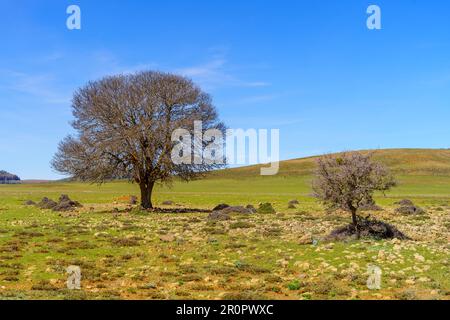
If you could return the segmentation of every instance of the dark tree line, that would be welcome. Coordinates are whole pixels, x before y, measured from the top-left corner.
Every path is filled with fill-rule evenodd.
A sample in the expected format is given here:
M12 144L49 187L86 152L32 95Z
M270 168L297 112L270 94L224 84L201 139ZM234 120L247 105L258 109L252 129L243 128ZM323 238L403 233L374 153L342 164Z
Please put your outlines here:
M20 178L17 176L2 170L1 172L0 170L0 184L3 184L16 183L20 181Z

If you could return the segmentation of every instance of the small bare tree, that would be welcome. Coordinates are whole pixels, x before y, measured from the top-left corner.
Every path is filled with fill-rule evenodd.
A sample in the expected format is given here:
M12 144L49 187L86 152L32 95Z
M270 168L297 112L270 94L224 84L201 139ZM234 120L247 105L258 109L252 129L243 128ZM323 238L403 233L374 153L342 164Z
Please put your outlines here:
M396 185L395 179L386 167L379 163L373 162L371 153L366 155L358 152L354 152L335 155L328 155L318 159L316 173L313 182L313 195L320 200L331 209L340 209L350 212L355 230L359 232L358 225L357 212L359 208L365 205L374 203L373 196L375 191L385 192Z
M156 182L169 183L174 176L186 181L191 180L221 165L204 161L187 164L173 163L171 156L174 145L172 134L175 129L183 129L193 134L195 121L202 121L202 133L210 129L224 130L224 126L218 119L216 110L209 95L205 93L190 80L176 75L149 71L130 75L123 75L107 77L99 81L89 83L75 93L72 106L75 119L72 125L78 133L76 137L70 136L60 143L58 151L53 160L52 165L57 171L83 181L102 183L111 179L126 178L139 184L141 193L141 207L148 209L152 208L152 192Z

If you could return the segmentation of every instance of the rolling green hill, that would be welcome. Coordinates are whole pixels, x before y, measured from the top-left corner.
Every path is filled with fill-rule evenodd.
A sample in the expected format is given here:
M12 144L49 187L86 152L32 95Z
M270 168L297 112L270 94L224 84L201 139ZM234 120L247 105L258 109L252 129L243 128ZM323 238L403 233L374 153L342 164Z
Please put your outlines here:
M362 151L365 153L372 152L375 160L384 163L392 170L394 174L404 176L450 176L450 149L385 149L383 150ZM315 161L318 157L309 157L305 158L283 161L280 164L280 169L279 176L308 176L314 171ZM224 170L213 173L211 176L215 178L233 178L254 177L259 175L261 166L253 166L229 169Z
M311 179L317 157L282 161L280 174L273 176L261 176L259 170L260 166L237 168L218 171L211 173L208 178L186 183L175 180L171 187L158 185L155 191L154 200L157 206L165 200L171 200L183 205L204 208L211 208L219 203L242 205L249 203L270 202L280 209L285 209L286 204L289 200L298 199L315 207L316 200L311 197ZM398 186L389 192L386 196L380 195L377 200L382 205L392 205L396 200L407 198L415 200L418 204L443 203L450 201L450 150L416 149L373 150L375 159L384 163L391 168L398 182ZM0 206L2 199L19 203L29 199L37 202L44 196L56 199L63 193L68 194L76 200L85 203L109 203L122 196L140 193L137 185L122 181L117 181L101 185L64 181L57 182L0 186Z

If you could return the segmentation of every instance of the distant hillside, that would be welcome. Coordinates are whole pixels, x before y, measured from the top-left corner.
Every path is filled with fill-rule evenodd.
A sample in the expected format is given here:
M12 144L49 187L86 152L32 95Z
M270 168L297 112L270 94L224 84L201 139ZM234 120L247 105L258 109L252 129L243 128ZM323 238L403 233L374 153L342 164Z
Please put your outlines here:
M5 171L1 170L0 173L0 184L7 184L16 183L20 182L20 178L16 175L14 175Z
M21 183L24 184L38 184L47 183L54 182L51 180L41 180L35 179L32 179L28 180L21 180Z
M373 152L375 160L379 161L385 164L392 170L394 174L401 175L427 175L450 176L450 149L381 149L383 150L361 151L364 153ZM280 164L280 170L279 175L284 176L304 176L309 175L313 172L315 165L315 160L319 157L310 157L306 158L283 161ZM233 178L254 177L259 175L261 166L251 166L247 167L228 169L215 172L210 176L214 177Z

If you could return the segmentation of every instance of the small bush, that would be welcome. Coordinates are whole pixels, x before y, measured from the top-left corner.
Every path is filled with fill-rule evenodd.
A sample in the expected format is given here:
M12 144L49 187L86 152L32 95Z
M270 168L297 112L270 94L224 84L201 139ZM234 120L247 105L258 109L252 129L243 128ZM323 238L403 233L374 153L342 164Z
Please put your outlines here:
M257 212L261 214L271 214L276 213L276 212L271 203L263 203L261 204L260 204L258 209Z
M293 291L300 290L300 289L302 286L302 284L297 280L294 281L288 284L288 286L287 286L289 290Z

